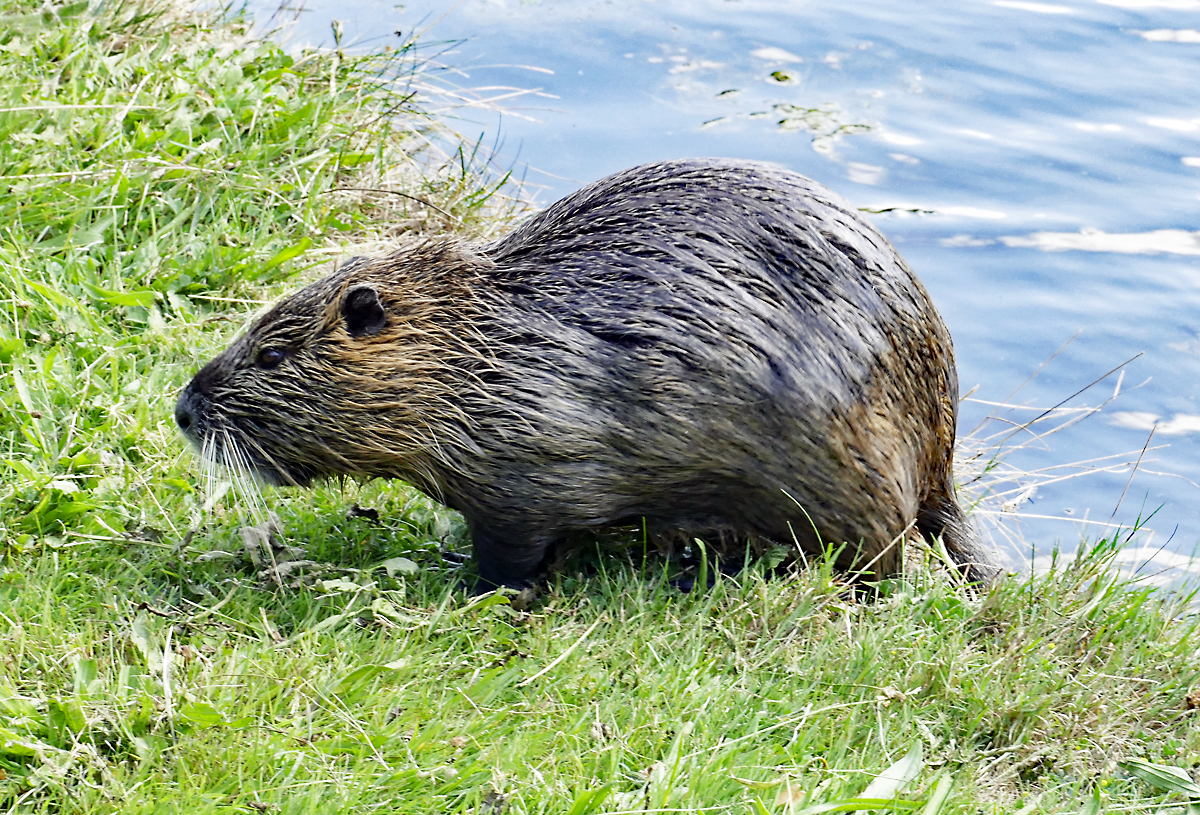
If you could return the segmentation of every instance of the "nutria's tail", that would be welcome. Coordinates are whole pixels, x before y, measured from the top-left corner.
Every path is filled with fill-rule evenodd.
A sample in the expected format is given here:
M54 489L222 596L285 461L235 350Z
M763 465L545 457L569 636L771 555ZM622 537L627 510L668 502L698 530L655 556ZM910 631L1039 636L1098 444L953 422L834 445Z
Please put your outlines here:
M959 505L952 484L946 488L930 495L920 510L917 519L917 529L928 539L941 538L947 551L969 581L986 586L999 576L1003 570L996 555L983 541Z

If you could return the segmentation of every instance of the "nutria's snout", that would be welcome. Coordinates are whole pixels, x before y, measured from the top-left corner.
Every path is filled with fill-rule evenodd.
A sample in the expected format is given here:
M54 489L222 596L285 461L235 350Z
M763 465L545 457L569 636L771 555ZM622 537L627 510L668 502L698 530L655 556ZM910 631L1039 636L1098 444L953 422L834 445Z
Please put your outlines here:
M950 335L917 277L889 243L846 202L814 181L777 167L753 162L703 159L646 164L602 180L554 204L498 241L482 244L429 240L380 259L357 258L278 303L186 387L175 406L175 421L208 460L249 470L275 483L297 485L335 475L403 479L463 513L471 530L482 586L526 587L548 547L574 530L628 524L715 540L793 541L812 554L841 547L837 565L861 575L887 576L900 570L903 539L912 534L939 537L967 576L987 580L996 567L956 500L952 469L958 390Z
M198 397L190 383L180 395L175 405L174 416L177 425L188 440L195 443L194 429L197 423L197 407Z

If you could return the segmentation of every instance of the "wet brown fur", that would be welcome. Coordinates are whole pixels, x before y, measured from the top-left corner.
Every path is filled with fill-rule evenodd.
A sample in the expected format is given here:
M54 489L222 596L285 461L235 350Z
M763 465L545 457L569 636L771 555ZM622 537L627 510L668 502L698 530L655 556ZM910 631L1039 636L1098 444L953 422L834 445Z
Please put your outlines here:
M968 576L986 580L996 568L957 504L951 467L958 394L950 336L922 286L888 243L839 198L805 178L756 163L699 160L638 167L578 192L492 245L425 242L379 260L357 259L277 304L197 375L181 397L177 415L188 436L217 459L243 464L275 483L304 485L314 478L340 474L403 479L465 514L474 536L483 585L524 586L550 545L572 530L645 520L654 529L796 541L811 553L847 541L838 565L883 576L900 570L900 540L912 534L940 535ZM264 367L263 349L282 349L283 362Z

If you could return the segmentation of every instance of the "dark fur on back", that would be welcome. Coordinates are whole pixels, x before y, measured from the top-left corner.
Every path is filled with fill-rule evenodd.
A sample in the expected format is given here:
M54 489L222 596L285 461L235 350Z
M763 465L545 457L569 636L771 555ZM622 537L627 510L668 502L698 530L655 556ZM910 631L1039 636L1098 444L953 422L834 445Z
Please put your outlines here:
M177 414L188 435L218 460L241 463L276 483L307 484L312 478L342 473L406 479L466 515L485 583L524 586L550 545L571 530L640 521L701 536L729 532L798 543L810 552L847 541L838 565L888 574L899 570L899 540L912 529L942 538L969 576L985 579L995 570L956 503L951 466L958 390L949 334L919 281L891 246L838 197L811 180L771 165L723 160L691 160L642 165L598 182L554 204L510 234L491 244L426 243L378 260L358 259L279 303L199 373L181 397Z

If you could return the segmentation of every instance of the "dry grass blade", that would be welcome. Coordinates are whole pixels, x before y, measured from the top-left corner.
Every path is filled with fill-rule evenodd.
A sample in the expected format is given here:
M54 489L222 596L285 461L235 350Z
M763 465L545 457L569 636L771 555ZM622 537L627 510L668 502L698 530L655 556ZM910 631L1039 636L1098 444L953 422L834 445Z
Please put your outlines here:
M1155 474L1144 465L1154 460L1146 456L1164 445L1151 446L1152 429L1141 448L1029 470L1014 462L1024 450L1049 450L1048 440L1087 419L1095 417L1122 394L1126 366L1142 355L1137 354L1050 407L1014 403L1010 400L1066 347L1070 340L1006 399L998 402L968 397L964 401L987 406L990 410L969 435L959 440L956 452L956 464L964 497L978 523L1006 552L1014 556L1026 573L1035 566L1026 554L1033 549L1022 528L1022 521L1061 521L1075 529L1081 541L1092 536L1128 541L1139 532L1148 539L1155 533L1146 525L1150 517L1140 517L1131 523L1117 522L1117 516L1135 476L1139 473ZM1028 512L1021 509L1045 487L1084 478L1119 475L1129 474L1122 491L1107 519ZM1119 374L1112 392L1096 404L1069 404L1114 374ZM1185 569L1177 563L1171 566L1176 574L1200 571L1189 560Z

